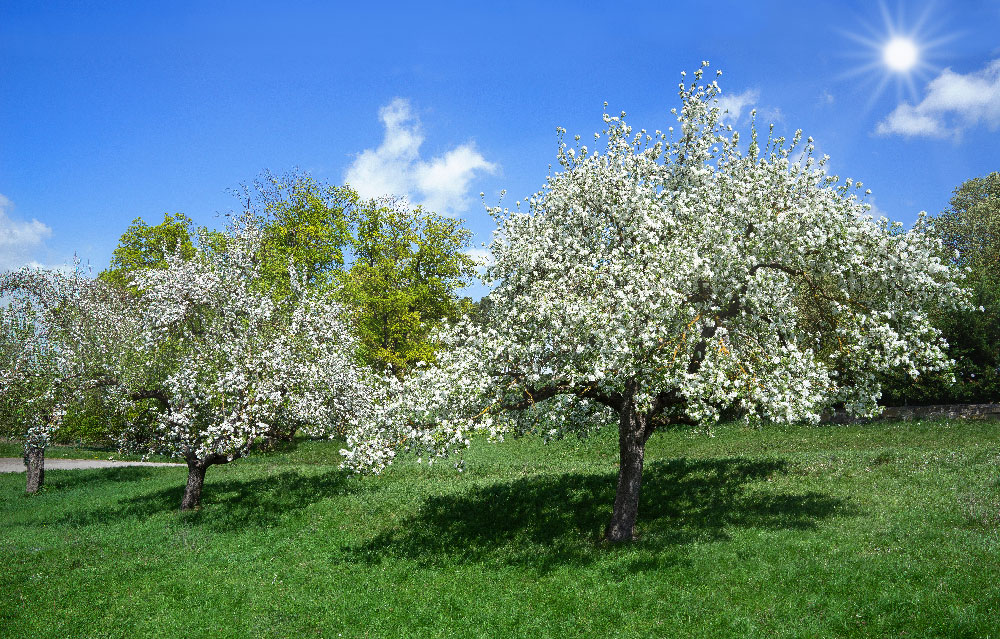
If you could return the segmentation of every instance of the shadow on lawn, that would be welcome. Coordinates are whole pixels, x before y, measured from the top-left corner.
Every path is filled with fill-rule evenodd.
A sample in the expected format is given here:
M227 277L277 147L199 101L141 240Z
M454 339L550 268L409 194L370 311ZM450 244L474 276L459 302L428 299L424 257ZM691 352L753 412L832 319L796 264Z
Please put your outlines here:
M365 562L404 557L432 564L445 557L467 561L495 561L530 565L543 570L565 563L588 563L607 553L596 553L614 499L616 478L615 474L568 474L530 477L471 489L461 494L429 497L420 507L418 513L348 553ZM772 476L787 473L786 461L734 459L702 460L677 459L646 464L638 524L640 541L620 548L626 553L644 550L660 551L666 546L728 539L726 528L811 529L819 519L855 514L846 501L819 493L792 494L746 489Z
M90 484L135 482L153 477L162 471L158 468L154 468L138 466L128 466L93 469L71 469L71 472L58 471L54 473L47 472L45 478L45 488L51 490L62 490L79 488Z
M247 479L212 479L213 468L209 468L202 496L202 509L182 514L189 523L207 526L219 532L240 531L255 527L259 528L277 525L289 514L303 509L327 496L343 495L357 490L357 483L341 472L306 474L290 471ZM81 525L125 519L143 519L166 512L177 513L184 490L187 469L184 474L174 474L179 479L175 486L122 499L113 505L69 514L66 519L77 525Z

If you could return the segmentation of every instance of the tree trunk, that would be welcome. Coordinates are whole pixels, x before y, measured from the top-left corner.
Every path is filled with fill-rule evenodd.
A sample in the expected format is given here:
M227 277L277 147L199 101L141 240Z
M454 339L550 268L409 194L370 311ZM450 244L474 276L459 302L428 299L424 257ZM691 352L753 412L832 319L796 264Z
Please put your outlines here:
M186 486L180 507L181 511L198 509L200 506L201 495L207 468L210 464L202 460L188 460L188 466L189 472Z
M26 494L32 494L37 493L44 484L44 458L45 448L41 447L29 445L24 458L26 469Z
M620 463L616 495L611 519L607 526L604 536L606 541L616 543L633 540L635 536L635 525L637 521L644 457L644 448L648 435L646 428L648 417L637 413L633 400L627 399L620 411L619 442Z

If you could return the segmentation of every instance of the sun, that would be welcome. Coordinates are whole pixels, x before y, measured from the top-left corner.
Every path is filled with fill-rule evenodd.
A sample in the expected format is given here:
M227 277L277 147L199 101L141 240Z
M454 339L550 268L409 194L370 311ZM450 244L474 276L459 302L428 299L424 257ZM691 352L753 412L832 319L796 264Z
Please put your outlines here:
M929 2L915 15L906 15L904 9L909 8L900 3L894 12L889 10L884 0L866 6L880 8L881 20L860 16L852 29L840 29L841 34L854 41L855 46L845 46L841 54L856 61L841 74L841 78L860 78L860 82L872 85L865 90L869 95L867 108L871 108L886 88L894 84L898 99L918 100L917 85L939 71L943 45L957 38L959 34L942 32L946 24L945 16L933 15L933 6Z
M890 69L897 72L907 72L913 68L918 62L919 58L919 49L913 40L907 37L896 36L890 39L885 45L883 49L883 60Z

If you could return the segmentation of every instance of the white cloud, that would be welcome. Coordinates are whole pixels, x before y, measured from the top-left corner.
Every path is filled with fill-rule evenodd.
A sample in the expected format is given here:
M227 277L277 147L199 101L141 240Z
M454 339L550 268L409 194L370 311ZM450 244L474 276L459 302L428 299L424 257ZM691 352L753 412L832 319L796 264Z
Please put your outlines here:
M466 208L470 201L470 184L477 173L493 173L498 167L484 158L471 142L456 147L439 156L426 160L420 158L420 147L424 140L419 120L412 112L409 101L397 98L380 110L379 115L385 129L383 141L377 148L361 151L345 173L345 180L365 198L396 194L441 214L456 215Z
M466 254L477 262L483 268L490 266L493 262L491 251L485 247L473 247L465 251Z
M720 112L720 121L724 124L736 125L745 109L755 104L759 98L759 90L755 89L749 89L741 93L724 94L717 98Z
M0 270L14 269L26 265L39 265L31 257L42 245L45 239L51 236L51 228L35 219L28 222L11 219L7 212L13 208L13 203L4 195L0 193Z
M904 136L957 137L966 129L982 125L992 131L1000 127L1000 58L993 61L982 70L962 75L946 69L928 84L925 97L918 105L912 105L907 102L898 105L877 127L876 132L881 135L899 134Z

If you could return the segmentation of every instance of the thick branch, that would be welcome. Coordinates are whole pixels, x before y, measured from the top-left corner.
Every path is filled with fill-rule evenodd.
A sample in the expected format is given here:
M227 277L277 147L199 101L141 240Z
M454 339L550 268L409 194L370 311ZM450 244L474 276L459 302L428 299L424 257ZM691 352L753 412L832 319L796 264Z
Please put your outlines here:
M133 401L138 401L146 399L153 399L157 400L165 407L169 407L169 398L167 394L160 390L156 389L139 389L129 394L129 399Z
M590 387L582 387L570 384L552 384L541 388L529 387L524 387L518 397L501 405L501 410L524 410L539 402L561 395L571 394L578 397L590 399L616 410L620 410L621 402L621 397L616 394L608 395Z

